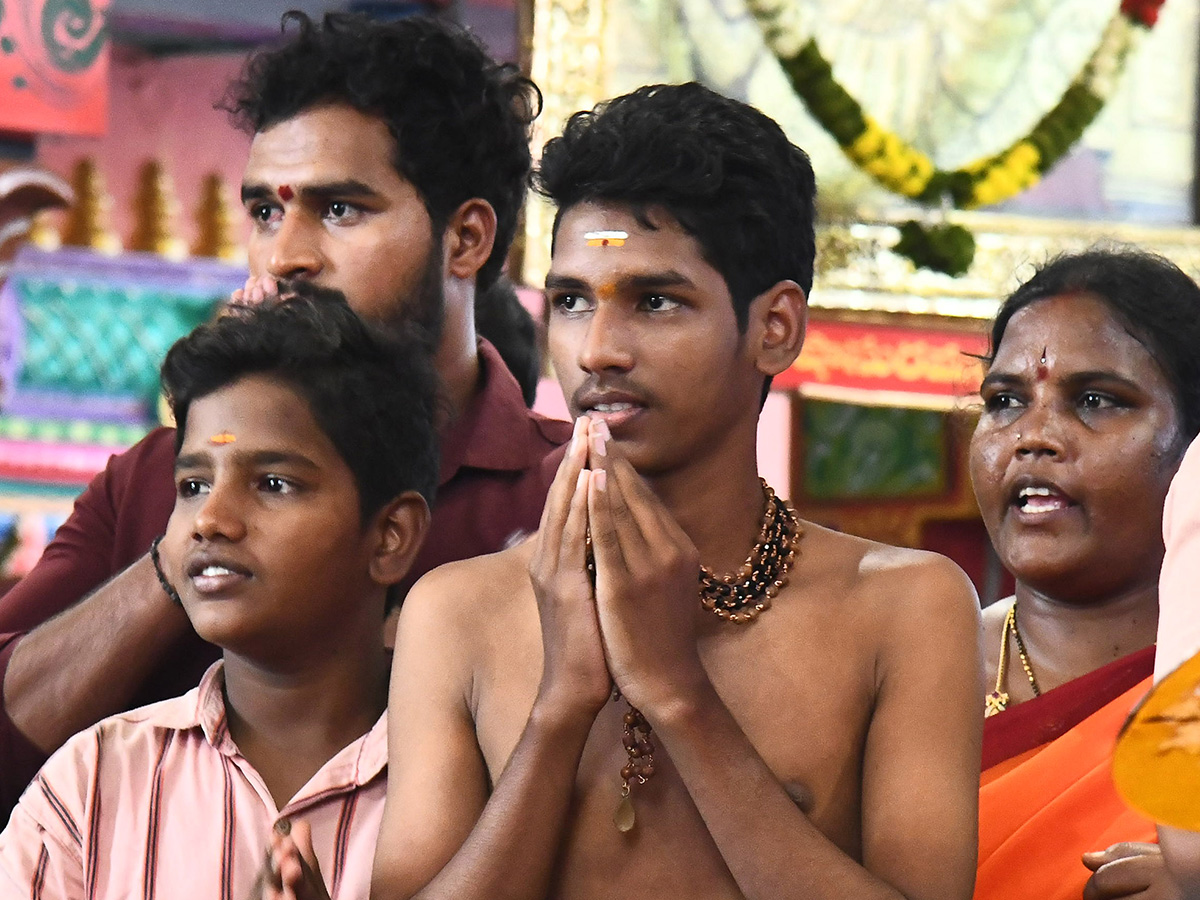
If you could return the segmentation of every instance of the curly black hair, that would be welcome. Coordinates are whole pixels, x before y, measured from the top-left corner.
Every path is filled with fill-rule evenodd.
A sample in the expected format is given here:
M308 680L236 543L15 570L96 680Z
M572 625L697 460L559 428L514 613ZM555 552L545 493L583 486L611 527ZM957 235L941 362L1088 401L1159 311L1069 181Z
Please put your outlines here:
M432 505L438 478L439 462L435 424L438 383L429 352L415 339L367 322L352 311L340 292L299 281L285 299L252 307L231 307L230 313L198 328L172 345L161 368L161 380L176 420L176 454L181 449L191 403L252 374L265 375L285 383L306 401L318 426L326 434L351 471L357 485L363 523L404 491L416 490Z
M288 40L251 56L240 79L232 84L222 104L242 129L254 134L322 104L342 104L385 121L396 144L395 169L419 191L436 230L441 231L455 210L470 198L483 198L494 208L498 219L495 247L476 277L479 289L487 289L499 274L515 232L530 173L529 127L541 108L541 92L512 65L494 62L471 33L445 20L419 16L382 24L358 13L327 13L319 25L302 12L288 11L280 24Z
M746 329L750 301L779 281L792 279L808 294L812 286L815 252L814 218L815 178L807 154L790 142L777 123L754 108L694 83L678 85L650 85L571 116L562 136L547 142L535 180L536 188L556 204L555 235L563 212L580 203L594 201L629 205L643 226L653 228L647 214L653 207L663 209L698 242L706 261L724 277L733 300L739 328Z
M1200 286L1169 259L1131 246L1095 247L1083 252L1061 254L1048 262L1004 300L993 321L990 334L990 352L984 359L985 366L991 367L1010 320L1017 312L1036 301L1066 294L1088 293L1103 301L1126 330L1148 350L1173 388L1175 405L1180 415L1183 432L1189 441L1200 434L1200 320Z

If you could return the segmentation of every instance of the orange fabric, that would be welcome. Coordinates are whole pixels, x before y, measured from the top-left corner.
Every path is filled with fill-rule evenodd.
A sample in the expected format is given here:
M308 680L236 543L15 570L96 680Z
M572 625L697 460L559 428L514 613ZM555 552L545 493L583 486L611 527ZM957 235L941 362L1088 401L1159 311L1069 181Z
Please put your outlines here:
M1155 823L1129 810L1117 794L1111 775L1111 755L1118 732L1132 708L1151 687L1149 677L1104 706L1052 742L985 770L981 778L979 852L975 900L1079 900L1090 873L1081 862L1083 852L1102 850L1119 841L1155 841Z

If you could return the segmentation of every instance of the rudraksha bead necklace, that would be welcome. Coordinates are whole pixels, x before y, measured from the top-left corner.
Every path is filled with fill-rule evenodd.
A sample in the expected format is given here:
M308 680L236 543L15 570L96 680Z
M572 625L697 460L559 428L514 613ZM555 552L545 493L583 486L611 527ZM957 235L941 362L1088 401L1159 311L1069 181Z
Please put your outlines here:
M790 570L794 564L802 527L791 505L780 499L766 482L760 479L765 499L763 522L757 542L742 566L734 573L718 575L702 565L699 574L699 594L702 605L726 621L740 624L749 622L770 606L771 601L787 583ZM621 798L613 820L619 831L628 833L636 825L636 816L630 795L632 781L644 785L654 772L652 728L641 712L630 704L623 718L623 741L629 760L621 771ZM595 569L588 535L588 570L594 578ZM614 687L613 701L622 699L619 690Z

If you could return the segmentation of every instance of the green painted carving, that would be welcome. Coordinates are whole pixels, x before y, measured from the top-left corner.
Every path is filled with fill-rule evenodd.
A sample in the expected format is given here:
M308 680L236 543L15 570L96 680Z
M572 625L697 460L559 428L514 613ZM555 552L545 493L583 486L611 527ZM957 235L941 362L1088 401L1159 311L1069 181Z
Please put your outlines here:
M167 350L175 340L210 318L220 298L180 294L133 285L91 284L23 278L17 282L25 333L23 364L17 382L23 388L83 394L136 397L153 406L159 390L158 369Z
M79 420L65 420L4 415L0 417L0 439L31 441L54 444L63 443L90 444L109 446L130 446L146 435L147 427Z

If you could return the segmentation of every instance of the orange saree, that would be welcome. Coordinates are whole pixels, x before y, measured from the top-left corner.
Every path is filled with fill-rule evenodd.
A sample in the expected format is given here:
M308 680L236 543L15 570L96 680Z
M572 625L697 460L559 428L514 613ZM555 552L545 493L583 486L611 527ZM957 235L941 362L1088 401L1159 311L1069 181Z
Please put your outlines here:
M1118 795L1111 778L1111 757L1117 733L1133 707L1150 687L1154 650L1152 646L985 720L981 779L979 853L975 900L1079 900L1090 873L1081 862L1083 852L1102 850L1119 841L1155 841L1155 824L1128 809Z

